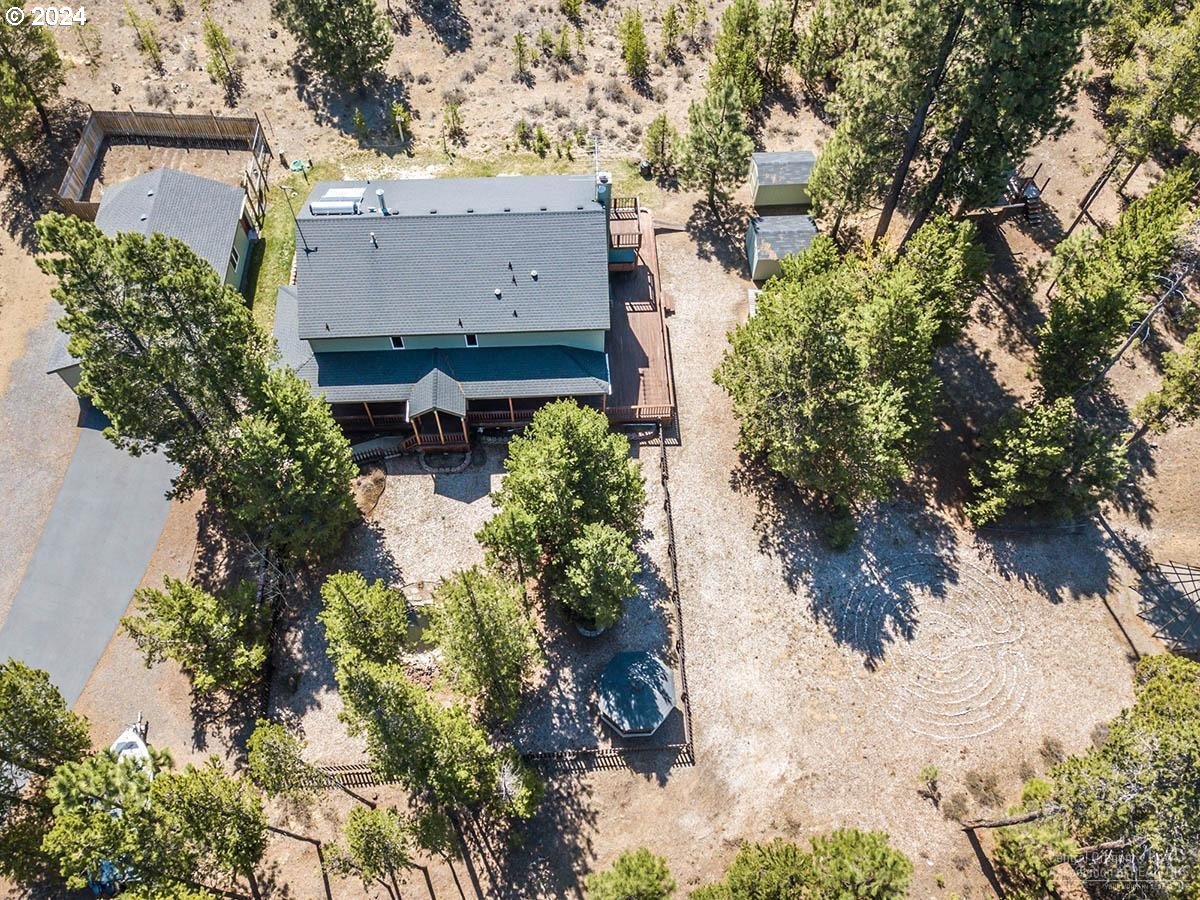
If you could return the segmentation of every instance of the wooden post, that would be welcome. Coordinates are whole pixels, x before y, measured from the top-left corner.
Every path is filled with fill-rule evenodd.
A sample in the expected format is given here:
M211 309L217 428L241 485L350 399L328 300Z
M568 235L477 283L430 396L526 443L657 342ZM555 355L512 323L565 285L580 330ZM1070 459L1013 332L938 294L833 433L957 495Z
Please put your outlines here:
M369 403L364 401L363 404L364 409L370 425L373 429L375 426L375 422L369 407Z
M514 407L513 400L510 396L507 400L510 413L510 421L515 423L515 412Z
M445 439L439 413L437 409L434 409L435 422L439 436L439 442L445 444Z
M469 440L467 428L467 423L465 415L461 419L463 435L464 443L469 445Z
M414 433L419 447L421 443L421 436L420 415L412 417L411 421L414 428Z

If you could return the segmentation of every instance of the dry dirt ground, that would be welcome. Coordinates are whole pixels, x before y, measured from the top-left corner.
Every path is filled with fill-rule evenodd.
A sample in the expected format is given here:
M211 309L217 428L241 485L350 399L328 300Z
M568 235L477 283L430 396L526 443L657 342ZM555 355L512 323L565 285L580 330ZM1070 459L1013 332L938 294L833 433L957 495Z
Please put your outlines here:
M710 378L730 328L746 316L740 223L725 233L692 216L694 195L668 194L655 218L694 224L689 233L660 236L662 278L678 309L670 324L680 411L679 444L668 449L695 734L695 765L674 767L654 757L634 770L558 776L523 845L503 854L411 873L404 896L576 896L579 875L643 843L666 856L684 889L717 877L743 839L807 836L842 824L885 829L917 865L913 896L987 896L991 890L956 823L917 794L919 769L937 764L945 806L987 811L1011 802L1022 779L1045 768L1058 740L1067 753L1087 747L1093 729L1129 701L1132 656L1161 649L1142 620L1131 560L1199 561L1196 467L1200 433L1193 426L1156 438L1138 458L1143 480L1097 522L1052 531L973 533L959 518L964 456L974 430L1010 399L1029 395L1030 345L1041 312L1018 291L1020 277L1043 259L1104 159L1090 97L1081 94L1073 130L1036 150L1056 220L1033 229L1014 221L982 232L998 263L964 340L941 356L946 422L914 484L866 516L854 547L841 555L825 550L812 517L743 465L727 400ZM357 147L350 119L361 105L373 130L366 142L386 148L384 109L396 97L407 96L417 113L417 163L436 162L443 104L450 91L461 91L468 142L458 153L479 158L504 150L519 117L544 124L557 139L581 127L601 134L602 160L636 158L639 129L664 108L678 125L703 82L698 54L652 75L649 97L621 85L614 26L629 2L586 7L583 69L559 81L540 63L532 88L512 83L511 34L561 25L557 8L481 2L414 8L408 34L397 33L387 84L347 103L327 96L290 66L295 44L269 20L267 0L215 0L209 9L237 42L245 64L245 86L235 109L260 112L275 150L291 157L337 157ZM489 447L486 463L459 476L427 476L393 463L379 509L348 545L348 561L426 593L446 571L479 559L472 535L491 509L485 496L499 475L499 450ZM104 108L157 106L183 112L227 108L205 72L197 12L175 24L165 3L132 2L163 40L166 71L155 75L139 55L119 2L88 4L93 29L56 34L73 64L63 96ZM184 761L212 752L235 758L244 717L195 724L185 678L170 665L146 670L127 642L116 636L80 702L102 744L142 708L151 722L151 737ZM0 240L0 391L50 312L49 283L28 257L30 215L62 175L61 144L31 201L5 181ZM295 656L313 666L276 692L277 703L302 719L318 762L354 761L363 749L341 732L318 627L293 630ZM351 882L323 883L313 844L276 834L267 869L273 897L367 896ZM1165 323L1110 374L1114 419L1157 383L1155 360L1181 336ZM173 511L145 583L188 571L196 544L196 508L180 504ZM827 129L802 105L772 110L763 133L766 147L819 146ZM277 810L275 821L300 835L329 839L351 801L338 795L304 822ZM661 521L648 520L647 556L662 566ZM1102 196L1096 214L1110 221L1119 206L1111 189ZM296 599L297 622L312 614L311 592ZM1140 194L1156 170L1148 166L1128 188ZM652 47L657 45L657 12L646 8ZM379 790L383 802L404 802L396 791Z

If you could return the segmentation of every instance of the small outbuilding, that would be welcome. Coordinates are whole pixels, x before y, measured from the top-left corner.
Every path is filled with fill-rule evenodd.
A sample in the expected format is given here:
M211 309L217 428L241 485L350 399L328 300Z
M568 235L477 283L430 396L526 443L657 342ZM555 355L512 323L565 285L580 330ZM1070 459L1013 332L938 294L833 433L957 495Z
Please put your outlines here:
M752 154L749 175L749 183L753 206L757 209L780 206L806 206L810 204L808 185L816 159L815 152L808 150L778 152L761 152Z
M671 669L655 654L645 651L625 651L615 655L600 675L595 689L600 717L622 737L649 737L660 727L675 707L676 702L674 678Z
M757 282L763 281L779 273L782 259L786 256L797 254L807 249L817 235L816 224L810 215L789 215L785 216L754 216L750 219L746 236L746 250L751 279Z

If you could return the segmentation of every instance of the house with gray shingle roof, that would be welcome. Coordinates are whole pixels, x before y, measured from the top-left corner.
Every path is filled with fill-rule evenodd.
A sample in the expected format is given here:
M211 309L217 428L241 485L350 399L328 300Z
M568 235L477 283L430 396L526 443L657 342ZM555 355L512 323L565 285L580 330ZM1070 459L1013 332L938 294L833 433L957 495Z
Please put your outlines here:
M333 415L347 431L410 433L425 446L466 443L469 424L519 422L547 401L565 396L603 410L612 391L606 340L611 327L609 269L620 265L610 239L611 182L603 175L321 182L296 212L296 282L278 291L275 329L283 360L331 404Z
M248 264L253 233L245 209L245 191L232 185L168 168L160 168L109 187L104 193L96 213L95 225L108 236L133 232L145 235L157 233L180 240L201 258L210 264L224 282L240 290ZM57 374L74 390L79 380L79 363L67 350L67 335L59 333L47 372Z

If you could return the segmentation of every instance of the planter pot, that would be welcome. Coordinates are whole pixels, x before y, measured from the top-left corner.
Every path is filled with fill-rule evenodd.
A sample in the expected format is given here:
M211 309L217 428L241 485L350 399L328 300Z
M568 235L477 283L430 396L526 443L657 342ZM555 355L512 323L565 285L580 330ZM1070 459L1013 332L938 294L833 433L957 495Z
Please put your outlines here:
M574 621L577 631L583 636L589 638L597 638L609 629L597 627L595 621L587 622L577 618Z

